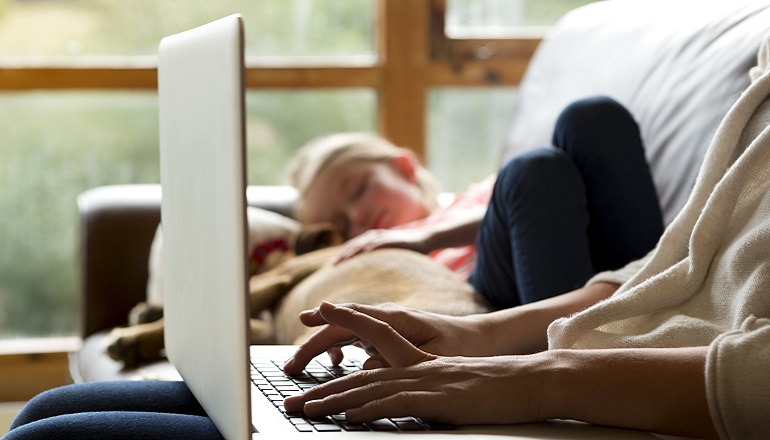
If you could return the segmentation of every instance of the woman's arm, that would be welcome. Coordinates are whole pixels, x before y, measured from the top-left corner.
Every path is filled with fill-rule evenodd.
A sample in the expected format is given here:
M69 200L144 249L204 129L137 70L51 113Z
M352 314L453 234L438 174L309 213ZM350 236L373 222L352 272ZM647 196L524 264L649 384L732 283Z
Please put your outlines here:
M429 353L443 355L484 356L533 353L547 349L546 329L551 322L558 318L576 313L610 296L619 286L607 283L596 283L575 291L527 305L485 314L459 317L434 314L394 305L372 306L352 304L343 307L364 314L386 323L412 344ZM344 313L338 325L325 325L330 323L326 318L330 313L334 314L334 305L326 303L317 308L303 312L300 316L302 323L308 326L323 326L300 346L293 357L284 367L288 374L297 374L317 355L328 350L334 361L341 362L342 354L338 346L361 342L349 328ZM375 354L377 363L382 360Z
M353 334L372 345L393 368L383 368L359 372L316 387L299 396L287 398L284 403L289 412L303 412L312 418L346 411L350 422L364 422L386 417L415 416L428 420L457 424L494 423L525 423L560 418L668 434L716 438L706 398L705 379L706 347L657 349L559 350L521 356L463 357L442 357L420 350L385 322L350 308L329 306L322 310L328 321L339 325L344 324Z
M547 349L547 330L549 325L558 318L569 316L584 310L609 297L619 288L618 284L600 282L591 284L573 291L532 303L483 315L477 315L472 317L480 329L479 333L485 335L487 343L482 345L485 355L523 354L539 352Z
M558 350L541 354L548 357L544 393L549 418L573 419L598 424L637 429L670 435L701 438L717 438L708 407L705 382L705 366L708 347L687 347L687 348L579 350Z

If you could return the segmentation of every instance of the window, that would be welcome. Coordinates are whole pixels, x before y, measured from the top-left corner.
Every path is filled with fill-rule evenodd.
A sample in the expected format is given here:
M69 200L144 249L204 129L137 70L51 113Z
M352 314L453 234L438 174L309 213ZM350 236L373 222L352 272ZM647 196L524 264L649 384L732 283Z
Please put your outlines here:
M590 0L447 0L446 27L446 34L451 38L515 38L525 36L539 37L567 11L591 2Z
M464 191L471 182L477 182L494 173L500 165L501 150L515 102L516 87L444 87L430 89L428 96L428 119L427 132L428 136L426 154L428 167L441 183L443 191Z
M372 82L358 85L347 77L332 78L333 70L317 84L302 84L302 79L291 80L291 65L325 65L352 69L376 65L376 1L370 0L261 1L143 0L116 2L109 0L0 0L0 64L5 68L0 79L0 113L5 123L0 135L0 207L3 213L3 245L0 249L0 337L75 335L78 317L76 250L77 230L76 194L90 187L115 183L158 183L157 121L154 58L161 37L239 11L247 18L246 44L250 84L271 81L253 73L270 73L252 66L285 66L273 71L286 88L251 89L247 95L249 182L255 184L281 183L281 170L295 149L313 137L336 130L376 130L377 96Z
M155 55L158 41L164 36L179 32L229 14L239 12L246 17L246 51L249 56L305 57L374 57L376 53L376 1L370 0L265 0L257 2L245 0L227 0L212 2L200 0L133 0L129 2L117 2L110 0L1 0L0 5L0 56L37 57L104 57L150 56Z
M124 183L159 183L157 100L154 91L73 91L0 92L0 115L6 123L0 133L0 207L3 228L0 254L0 333L3 337L61 335L75 335L78 309L76 273L77 213L74 201L79 192L100 185ZM283 181L282 168L296 147L310 139L330 131L375 130L376 95L369 89L336 89L332 90L250 91L247 96L247 146L249 183L268 184Z
M36 91L0 93L0 116L5 122L0 138L0 204L3 228L0 252L0 334L4 337L27 336L74 335L78 317L76 266L77 219L75 196L84 189L106 183L158 182L157 123L156 97L152 92L133 93L109 91Z
M282 168L295 149L311 138L329 132L347 130L376 130L400 145L412 148L437 174L447 190L459 190L495 171L519 83L544 28L565 11L586 0L263 0L259 2L244 0L128 0L0 0L0 116L4 122L0 135L0 315L0 339L75 334L78 317L76 254L77 216L74 200L77 193L95 186L114 183L158 183L156 74L155 55L159 38L234 12L242 12L246 23L249 183L280 183Z

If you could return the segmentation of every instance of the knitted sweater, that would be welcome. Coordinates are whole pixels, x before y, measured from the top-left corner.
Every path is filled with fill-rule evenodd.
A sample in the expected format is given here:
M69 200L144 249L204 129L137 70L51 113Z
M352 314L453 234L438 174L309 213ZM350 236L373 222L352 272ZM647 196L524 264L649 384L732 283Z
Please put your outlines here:
M709 346L706 368L706 388L711 415L721 438L738 439L767 438L770 428L770 383L765 375L770 363L770 127L770 43L768 39L760 50L758 66L751 70L752 83L728 113L716 133L705 159L689 201L664 233L656 248L646 257L618 271L598 274L589 283L608 281L622 284L621 288L610 298L576 315L555 321L548 330L550 347L579 349L625 347L664 347Z

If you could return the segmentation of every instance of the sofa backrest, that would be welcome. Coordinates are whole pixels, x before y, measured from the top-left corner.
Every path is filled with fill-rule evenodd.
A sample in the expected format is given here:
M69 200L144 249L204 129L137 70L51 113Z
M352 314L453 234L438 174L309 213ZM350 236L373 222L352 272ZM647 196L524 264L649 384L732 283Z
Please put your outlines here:
M684 204L694 184L698 170L718 124L739 95L749 84L748 70L755 65L760 42L770 31L770 0L610 0L581 7L564 16L539 47L520 86L516 110L504 151L504 158L531 148L550 144L554 122L562 108L576 99L597 95L610 96L625 105L638 121L666 221L670 222Z

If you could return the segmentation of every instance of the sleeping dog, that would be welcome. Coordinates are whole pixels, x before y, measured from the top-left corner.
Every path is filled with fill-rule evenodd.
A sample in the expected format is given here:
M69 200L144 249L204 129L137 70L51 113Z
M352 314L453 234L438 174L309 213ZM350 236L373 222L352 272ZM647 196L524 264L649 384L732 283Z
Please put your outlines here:
M362 254L336 264L332 260L337 255L341 238L330 226L313 226L302 230L296 237L295 253L287 251L271 262L272 268L251 277L249 287L251 305L250 336L251 344L299 344L315 330L301 324L298 317L301 311L316 307L324 300L336 303L351 302L374 305L390 302L431 312L452 315L467 315L488 312L492 307L472 287L447 268L424 255L403 249L382 249ZM163 330L162 305L143 303L132 311L132 326L113 330L108 340L107 352L114 360L123 361L127 368L163 358Z

